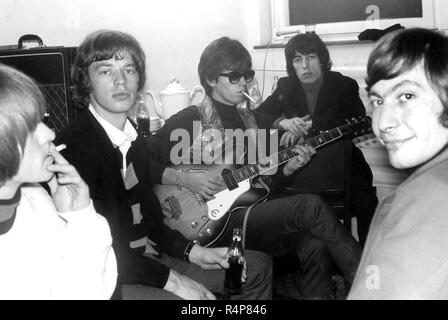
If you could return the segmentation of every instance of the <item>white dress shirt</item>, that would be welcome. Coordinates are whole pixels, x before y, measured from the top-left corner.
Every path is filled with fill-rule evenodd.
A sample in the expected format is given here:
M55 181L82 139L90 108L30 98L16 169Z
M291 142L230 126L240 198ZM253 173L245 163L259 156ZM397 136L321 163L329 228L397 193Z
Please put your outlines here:
M89 106L89 110L95 118L100 124L103 128L114 146L118 147L122 155L122 176L125 177L126 175L126 155L130 147L132 142L137 138L137 133L135 129L128 119L126 120L125 127L123 131L117 128L99 115L91 104Z

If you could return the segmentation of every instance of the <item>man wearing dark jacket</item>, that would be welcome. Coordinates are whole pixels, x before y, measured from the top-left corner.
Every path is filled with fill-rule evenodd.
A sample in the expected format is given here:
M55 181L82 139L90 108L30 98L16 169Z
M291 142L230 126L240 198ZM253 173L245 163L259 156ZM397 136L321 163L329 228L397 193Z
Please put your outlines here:
M225 269L229 267L226 259L227 247L213 249L203 248L201 252L202 264L189 263L189 241L163 224L159 203L152 191L149 180L146 146L143 137L138 137L133 123L127 118L127 114L134 105L139 91L145 85L145 56L138 42L130 35L116 31L98 31L88 36L79 48L73 69L72 79L75 85L74 97L77 103L85 109L79 115L78 119L71 123L57 139L58 143L63 143L67 145L64 155L78 170L90 189L96 210L109 221L113 238L113 245L117 256L119 277L118 286L124 299L215 299L214 293L223 293ZM247 272L242 274L245 281L242 294L234 295L234 299L269 299L271 295L271 259L262 253L246 251Z
M269 119L271 127L287 130L282 139L282 144L287 145L308 134L312 136L322 131L329 130L344 124L346 119L366 115L365 108L359 96L359 88L356 81L338 72L331 71L331 62L328 49L318 35L312 33L297 35L289 40L285 48L286 65L288 77L279 79L277 89L263 103L256 111ZM358 221L358 234L360 243L364 244L373 214L378 202L375 189L372 185L373 176L371 170L362 153L352 142L348 141L351 145L351 197L351 208ZM311 165L297 173L290 185L299 188L304 185L303 180L315 185L317 179L322 188L328 187L335 179L335 167L344 169L340 159L345 144L338 142L330 147L322 149Z

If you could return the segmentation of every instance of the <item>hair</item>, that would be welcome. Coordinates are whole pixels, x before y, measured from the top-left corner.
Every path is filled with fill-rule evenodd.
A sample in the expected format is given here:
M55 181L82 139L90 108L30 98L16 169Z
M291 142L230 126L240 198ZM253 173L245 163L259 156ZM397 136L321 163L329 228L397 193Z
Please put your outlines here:
M212 81L218 78L219 74L226 69L231 70L250 70L252 67L252 62L250 54L244 46L237 40L231 39L228 37L222 37L211 42L202 53L198 67L198 72L201 84L209 96L213 88L208 84L207 80Z
M394 31L380 39L377 45L371 53L368 60L367 67L366 89L369 91L373 85L379 81L391 79L409 71L418 65L422 65L429 83L440 99L443 105L444 109L440 117L440 121L446 128L448 125L448 38L437 32L421 28L412 28Z
M290 77L297 78L297 75L294 68L293 64L293 60L297 53L300 53L306 55L313 53L317 54L321 64L324 71L330 71L332 64L327 46L325 44L319 36L313 32L311 33L299 34L291 38L288 42L285 47L285 52L286 64L287 72Z
M94 62L106 60L113 58L118 60L122 59L125 53L129 54L136 65L136 68L139 75L138 91L142 89L146 82L145 61L145 55L138 41L131 35L123 32L110 30L99 30L87 36L77 50L76 57L72 68L71 79L73 84L72 91L72 98L77 106L87 108L90 101L89 95L91 91L90 81L88 71L89 66Z
M6 65L0 64L0 187L6 182L17 174L21 162L23 151L25 147L28 136L36 130L37 126L43 118L46 107L45 99L37 84L31 78L19 71Z

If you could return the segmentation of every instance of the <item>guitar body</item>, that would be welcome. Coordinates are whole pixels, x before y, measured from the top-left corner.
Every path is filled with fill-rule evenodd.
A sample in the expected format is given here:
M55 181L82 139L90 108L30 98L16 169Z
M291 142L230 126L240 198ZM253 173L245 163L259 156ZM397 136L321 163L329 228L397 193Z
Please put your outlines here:
M172 229L176 230L183 234L187 239L197 242L203 246L208 246L212 244L221 236L225 229L229 220L231 213L236 210L247 207L268 197L268 190L261 188L252 188L250 180L246 180L238 183L238 188L231 190L224 188L214 195L215 198L206 202L202 197L185 188L178 190L177 186L167 185L156 185L152 188L160 202L164 216L164 223ZM224 170L234 170L236 166L230 165L204 165L179 165L174 167L190 174L207 172L212 175L217 176L221 176Z

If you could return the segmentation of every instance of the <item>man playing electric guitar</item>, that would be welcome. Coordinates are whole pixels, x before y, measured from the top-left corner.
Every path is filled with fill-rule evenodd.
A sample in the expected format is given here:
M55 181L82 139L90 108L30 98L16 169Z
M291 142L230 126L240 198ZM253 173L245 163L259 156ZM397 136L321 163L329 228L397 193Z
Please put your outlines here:
M254 77L250 55L240 42L224 37L212 42L202 54L198 68L200 80L208 96L201 105L189 107L172 116L160 131L149 139L152 179L153 184L176 186L180 190L187 189L198 197L198 201L211 201L216 193L223 188L222 177L209 171L191 173L185 170L171 167L167 162L177 162L176 156L189 156L182 147L186 136L181 133L188 133L191 154L201 155L204 163L225 141L225 129L247 131L251 129L260 136L260 129L268 129L262 115L245 108L245 97L243 93L247 90L247 85ZM231 231L234 227L245 227L245 248L264 251L272 256L288 254L297 255L303 272L303 281L302 294L305 299L328 299L332 297L332 266L333 260L349 282L353 280L359 261L361 250L357 242L339 221L333 212L319 197L311 195L297 195L258 203L249 210L236 210L230 215L227 227L219 239L214 242L213 246L227 245L230 241ZM297 146L292 150L297 156L278 168L277 172L273 177L274 186L282 184L298 169L306 164L315 152L311 146ZM200 121L204 128L211 128L221 133L223 140L217 139L216 134L194 135L194 121ZM201 254L202 247L197 243L192 243L188 256L192 262ZM269 142L256 140L255 145L259 148L268 149ZM246 141L250 141L253 135L249 134ZM179 209L177 213L188 214ZM163 208L165 199L160 199ZM178 203L173 203L171 207L175 208ZM254 155L248 152L246 158ZM196 228L192 222L191 228ZM211 150L211 154L204 153Z

